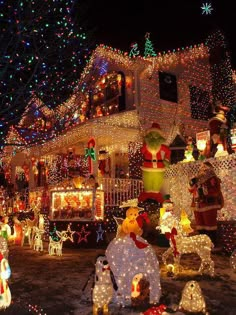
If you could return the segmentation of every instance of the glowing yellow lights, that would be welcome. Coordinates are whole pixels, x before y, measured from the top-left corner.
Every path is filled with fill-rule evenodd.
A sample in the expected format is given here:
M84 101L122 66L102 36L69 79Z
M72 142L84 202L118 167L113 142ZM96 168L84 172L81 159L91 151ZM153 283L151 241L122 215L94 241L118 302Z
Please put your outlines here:
M191 281L187 282L182 292L182 295L181 300L179 304L180 309L182 309L189 312L193 312L195 313L202 312L207 315L209 313L207 312L206 311L206 305L204 297L202 293L202 291L198 282L194 281Z

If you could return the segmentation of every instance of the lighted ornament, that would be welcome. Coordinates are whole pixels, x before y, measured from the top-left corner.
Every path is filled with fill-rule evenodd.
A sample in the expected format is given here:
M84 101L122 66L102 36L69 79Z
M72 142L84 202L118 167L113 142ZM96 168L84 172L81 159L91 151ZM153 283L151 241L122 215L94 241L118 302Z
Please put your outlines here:
M0 310L3 309L5 309L10 306L11 302L11 294L8 283L8 279L10 278L11 274L11 270L7 259L0 253Z
M187 282L182 292L182 295L181 300L179 304L179 308L184 310L190 312L196 313L201 312L205 314L209 314L206 311L206 305L204 297L202 293L202 291L198 282L194 281L190 281L188 282Z
M108 306L112 299L114 290L118 290L117 285L113 274L107 261L106 256L102 255L97 258L95 266L95 281L92 293L93 307L93 315L96 315L101 314L100 312L101 310L104 315L108 313Z
M214 276L214 262L211 257L211 251L213 247L213 244L211 240L206 234L190 236L184 236L181 231L180 226L177 230L174 226L170 232L164 233L169 240L170 246L162 255L163 264L167 265L167 259L170 255L174 258L175 270L176 274L180 272L181 268L180 262L182 254L197 254L201 260L201 264L198 271L200 274L205 273L211 275L209 276Z

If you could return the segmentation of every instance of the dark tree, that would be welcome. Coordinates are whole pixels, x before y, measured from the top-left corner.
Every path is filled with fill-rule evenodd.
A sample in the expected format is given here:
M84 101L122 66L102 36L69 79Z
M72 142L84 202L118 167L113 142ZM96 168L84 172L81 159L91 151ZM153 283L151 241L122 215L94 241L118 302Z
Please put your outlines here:
M38 98L46 105L50 108L54 108L59 104L63 103L72 93L78 81L79 77L88 57L89 49L89 40L86 34L89 34L88 30L84 31L85 23L81 16L85 16L85 11L80 1L74 0L6 0L0 2L0 15L1 13L0 29L0 133L10 125L16 123L24 111L25 107L33 96Z

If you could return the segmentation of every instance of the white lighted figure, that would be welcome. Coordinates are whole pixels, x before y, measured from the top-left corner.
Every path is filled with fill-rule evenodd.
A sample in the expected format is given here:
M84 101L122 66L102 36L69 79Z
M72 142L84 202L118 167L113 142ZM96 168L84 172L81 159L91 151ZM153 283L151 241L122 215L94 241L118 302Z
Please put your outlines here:
M7 259L0 253L0 282L1 286L0 297L0 310L3 309L5 309L10 306L11 302L11 294L8 283L8 279L10 278L11 274L11 270Z
M54 256L52 255L62 256L62 249L63 243L62 239L60 239L57 241L53 240L53 239L50 235L49 238L49 244L48 249L49 255Z
M198 282L194 281L191 281L187 282L182 292L182 295L181 300L179 304L179 308L184 310L188 312L208 314L208 312L206 312L206 305L205 300Z
M102 255L97 258L95 266L95 281L92 293L93 307L93 315L97 315L102 313L100 313L101 310L104 315L108 313L108 309L110 301L111 302L113 295L114 290L117 290L117 285L113 274L108 263L106 256Z
M34 228L34 234L33 245L33 249L37 251L43 251L43 246L42 235L44 234L44 230L40 230L39 228L35 227Z
M213 247L213 244L211 240L208 236L204 234L200 235L188 236L184 236L182 233L181 228L176 229L174 226L171 231L165 234L169 240L170 246L162 255L163 264L167 265L167 259L170 255L174 257L175 273L179 272L181 268L180 262L182 254L197 254L201 260L201 264L199 268L198 272L202 274L203 273L209 274L210 276L214 276L214 262L211 257L211 251Z
M145 278L150 284L149 288L150 288L149 302L152 304L158 303L161 295L161 293L159 263L155 251L151 245L144 239L137 234L135 242L129 235L122 237L115 237L109 244L106 250L106 257L113 272L118 286L118 290L114 297L114 301L124 307L131 305L131 292L132 282L134 278L138 273L142 273Z
M69 239L72 243L73 241L73 233L74 235L75 231L71 231L70 223L67 228L67 230L60 231L56 231L56 233L59 239L58 240L54 240L50 235L49 238L49 244L48 249L49 255L53 255L62 256L62 252L63 242L64 242Z

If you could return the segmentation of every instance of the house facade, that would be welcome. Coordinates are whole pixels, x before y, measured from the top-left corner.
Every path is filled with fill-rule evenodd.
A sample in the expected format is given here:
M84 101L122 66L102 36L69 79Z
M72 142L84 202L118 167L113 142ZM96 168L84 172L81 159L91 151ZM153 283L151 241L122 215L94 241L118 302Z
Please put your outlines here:
M154 122L159 124L172 151L172 164L176 164L182 159L178 152L184 152L187 137L196 138L196 134L208 129L208 121L213 116L212 87L208 48L201 44L180 50L160 54L155 57L130 57L125 53L106 46L100 46L96 48L82 74L74 93L69 100L53 110L49 109L36 98L33 98L19 124L11 128L6 141L13 144L5 147L2 158L8 180L16 191L24 191L26 187L30 195L24 200L31 207L41 200L41 208L49 208L51 221L69 219L84 220L103 219L106 207L118 206L124 201L137 197L143 188L140 168L142 161L140 150L145 130ZM167 192L173 191L173 181L169 179L171 172L169 171L166 181ZM19 200L14 200L13 209L20 210ZM83 213L79 211L72 217L72 213L77 208L86 208ZM177 137L183 140L181 146L175 145ZM67 205L61 205L61 194L66 192L63 202ZM96 193L91 179L96 179ZM82 195L77 196L76 189L82 190ZM92 213L87 208L93 209Z

